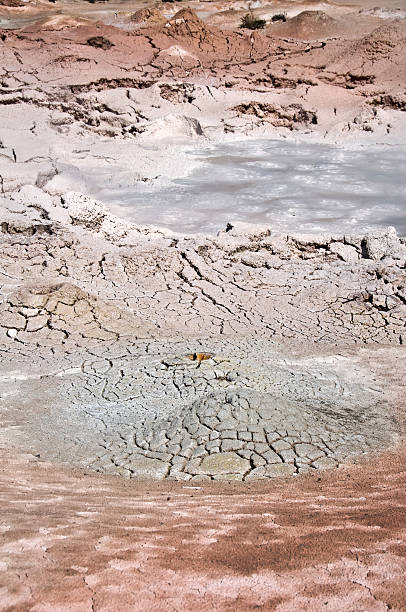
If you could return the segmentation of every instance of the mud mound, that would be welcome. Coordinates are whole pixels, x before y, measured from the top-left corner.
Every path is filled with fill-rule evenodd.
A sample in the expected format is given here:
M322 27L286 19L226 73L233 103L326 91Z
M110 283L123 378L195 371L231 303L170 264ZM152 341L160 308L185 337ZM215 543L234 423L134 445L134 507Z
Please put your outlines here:
M205 66L212 68L214 63L235 62L249 55L251 47L249 36L245 34L229 33L228 37L218 28L209 26L204 22L191 9L181 9L171 19L164 24L148 28L139 32L146 35L153 41L154 48L159 50L154 59L154 64L164 71L168 71L168 66L185 71L195 70ZM265 47L265 43L269 46L269 40L262 42Z
M305 39L317 39L325 36L333 32L337 24L335 20L322 11L313 11L310 10L302 12L285 23L281 21L272 26L272 31L280 35L288 36L292 38Z
M406 24L399 20L380 27L361 39L349 45L346 50L337 57L336 61L326 69L340 75L348 75L355 85L373 83L379 80L387 87L389 82L396 86L396 92L404 90L404 83L406 76L406 57L404 51L406 44Z
M368 35L358 41L352 46L352 50L357 57L371 61L375 61L383 59L388 59L395 53L404 54L404 47L406 40L406 26L397 22L381 26Z
M19 367L24 371L18 380L10 406L18 405L26 394L42 398L42 409L26 412L19 442L27 435L31 449L43 457L126 477L186 480L248 480L291 476L313 470L333 468L357 455L390 447L397 442L396 425L378 388L371 386L370 375L356 364L352 358L318 356L298 361L281 352L270 342L250 339L234 341L208 339L188 340L172 339L120 343L112 350L111 343L58 359L58 352L42 361L41 370L33 374L32 368L25 374L23 361ZM10 377L5 378L4 389L8 390ZM193 358L201 350L205 359Z
M23 343L56 344L66 344L69 340L74 341L75 345L80 345L84 339L113 340L123 334L144 337L151 327L133 314L129 314L93 296L69 282L22 287L9 295L0 310L0 322L1 334L5 341L16 340Z
M196 38L203 40L211 35L215 34L218 36L219 32L217 30L213 30L202 21L192 9L184 8L177 12L169 22L163 27L172 35Z
M186 23L193 23L204 26L204 23L192 9L186 8L182 8L171 18L170 23L180 23L180 20L182 20Z
M151 25L166 22L165 18L159 10L155 8L141 8L132 14L130 18L133 23L140 24L144 24Z

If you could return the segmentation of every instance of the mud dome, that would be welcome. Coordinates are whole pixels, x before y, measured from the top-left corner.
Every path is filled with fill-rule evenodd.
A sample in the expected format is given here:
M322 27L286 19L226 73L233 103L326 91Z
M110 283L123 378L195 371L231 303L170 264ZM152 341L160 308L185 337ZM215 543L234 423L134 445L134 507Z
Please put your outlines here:
M58 359L43 357L44 363L36 374L29 374L28 362L21 363L19 375L12 371L1 380L2 397L7 399L9 410L24 413L20 425L2 431L2 436L42 458L94 469L101 472L128 477L185 480L247 480L296 475L311 470L331 468L360 455L390 448L398 441L397 422L390 415L383 393L366 370L357 366L353 358L336 355L293 359L289 352L270 342L253 339L220 341L209 338L184 342L167 339L165 343L154 341L117 345L113 351L108 346ZM31 404L34 397L41 398L41 410ZM6 394L11 382L15 391Z

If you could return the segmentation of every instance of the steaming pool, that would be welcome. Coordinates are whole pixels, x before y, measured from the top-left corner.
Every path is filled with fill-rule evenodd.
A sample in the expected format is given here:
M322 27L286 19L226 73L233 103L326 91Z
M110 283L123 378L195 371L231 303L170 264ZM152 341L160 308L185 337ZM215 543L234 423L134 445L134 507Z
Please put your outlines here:
M327 145L271 141L248 140L210 146L199 150L188 149L187 156L196 163L193 170L185 176L159 184L143 183L127 189L122 183L118 190L113 184L99 186L96 197L110 205L114 212L138 223L163 226L179 232L192 233L199 232L214 233L231 222L267 223L277 231L340 232L366 231L379 227L394 225L400 235L406 235L406 147L374 147L351 150Z

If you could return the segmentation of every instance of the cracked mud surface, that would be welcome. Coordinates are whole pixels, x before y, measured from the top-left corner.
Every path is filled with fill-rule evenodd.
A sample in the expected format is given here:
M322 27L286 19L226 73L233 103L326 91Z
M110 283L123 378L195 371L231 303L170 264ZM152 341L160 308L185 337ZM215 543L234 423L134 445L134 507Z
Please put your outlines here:
M0 180L0 602L0 609L42 612L58 610L209 610L402 611L406 605L403 588L405 540L404 458L405 407L406 241L391 227L367 233L325 234L277 233L270 225L254 226L232 221L215 236L186 235L126 221L93 197L100 182L136 190L143 183L161 188L193 167L183 147L258 136L358 146L403 144L405 121L405 21L390 1L380 11L366 2L358 7L337 4L280 3L288 21L272 23L273 7L259 6L254 14L269 21L264 31L248 32L237 27L245 5L192 2L195 12L162 5L136 12L124 3L99 7L2 2L0 14Z
M293 360L271 343L254 339L218 341L211 338L185 344L179 341L141 342L111 347L101 346L93 351L66 356L58 363L57 354L47 358L35 374L23 374L29 367L21 361L18 375L12 372L0 381L9 412L20 414L20 418L2 431L2 438L46 459L91 468L100 472L138 478L168 478L178 480L247 480L288 476L312 470L333 468L349 459L393 446L399 439L397 420L391 414L382 390L349 358L337 356ZM188 353L198 344L213 349L212 358L200 362L189 360ZM31 397L41 398L41 408L32 405ZM11 383L15 390L8 393Z
M360 236L274 235L269 227L237 225L213 237L177 235L154 228L144 228L118 220L100 203L76 193L46 197L40 187L26 186L4 203L2 227L0 330L2 372L3 444L29 449L45 458L127 477L190 480L247 480L297 475L310 470L333 468L349 460L396 445L403 426L395 412L384 384L375 385L373 375L354 366L351 358L342 358L339 347L369 346L372 353L383 344L402 351L405 334L405 245L392 228ZM311 359L302 356L313 346Z

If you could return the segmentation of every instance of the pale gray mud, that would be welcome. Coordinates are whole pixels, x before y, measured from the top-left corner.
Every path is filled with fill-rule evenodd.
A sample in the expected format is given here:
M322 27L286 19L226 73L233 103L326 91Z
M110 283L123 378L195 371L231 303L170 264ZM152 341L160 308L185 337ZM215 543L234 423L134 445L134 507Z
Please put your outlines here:
M383 377L377 381L373 368L360 364L361 354L366 363L384 344L386 361L393 366L403 348L405 319L405 279L403 269L406 249L393 228L357 237L334 235L273 235L268 227L238 225L213 237L177 235L131 225L112 216L101 204L76 193L46 199L39 188L26 187L5 203L2 231L2 301L0 315L3 342L1 392L3 412L2 444L24 449L47 459L129 477L244 480L294 475L307 471L335 467L362 455L394 447L401 439L403 420L395 408Z
M171 478L178 480L241 480L294 475L313 469L332 468L347 460L369 452L390 448L399 440L398 423L374 377L356 364L354 357L334 354L295 359L274 343L253 338L220 340L208 338L184 342L171 340L139 342L100 347L60 358L43 356L44 365L34 374L29 374L30 362L20 363L19 374L11 372L1 380L3 399L7 398L8 410L17 417L2 433L2 442L13 440L22 448L47 459L129 477ZM211 349L204 360L193 359L193 350Z
M269 223L275 230L289 232L300 230L313 233L322 232L364 232L390 225L395 227L401 236L406 234L406 185L405 181L406 161L406 149L401 146L386 147L368 146L355 149L302 142L252 139L185 151L184 156L200 163L185 177L180 176L157 187L146 182L136 185L126 184L128 173L118 168L114 178L93 168L92 178L88 178L88 189L94 196L110 205L117 214L142 224L157 224L179 232L217 232L229 222ZM72 176L78 170L71 168Z

